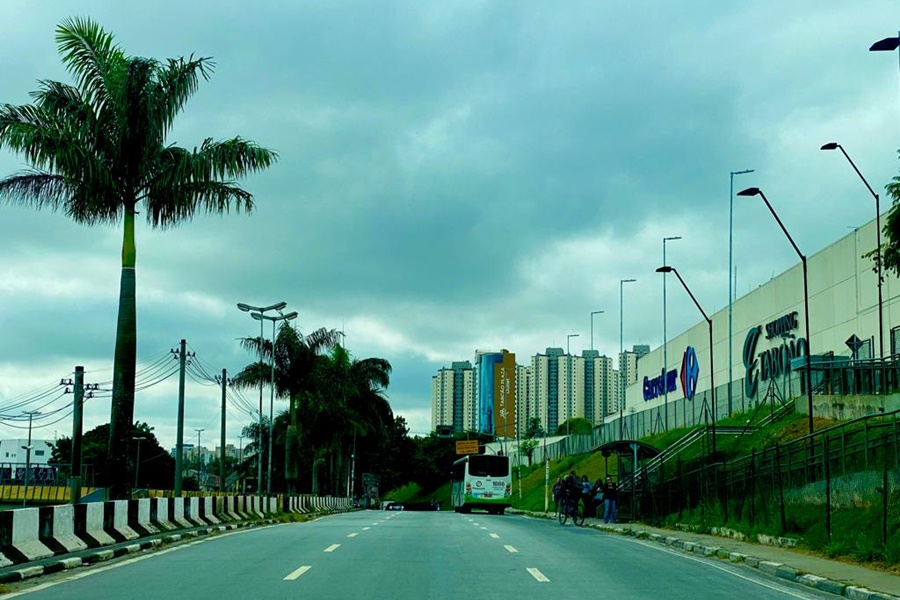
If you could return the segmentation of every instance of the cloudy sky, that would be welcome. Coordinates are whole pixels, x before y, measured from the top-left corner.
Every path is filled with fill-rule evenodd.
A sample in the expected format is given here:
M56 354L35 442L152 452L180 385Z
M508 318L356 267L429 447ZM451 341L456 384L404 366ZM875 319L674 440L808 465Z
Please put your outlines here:
M841 156L817 150L828 140L842 143L878 191L899 171L900 79L897 53L869 53L867 47L900 27L900 7L895 0L724 2L720 0L602 2L424 1L157 1L153 2L5 0L0 5L0 102L26 104L38 78L70 81L57 56L53 29L65 16L90 16L114 33L127 54L164 58L192 54L215 57L216 71L178 118L169 141L191 148L205 138L241 135L280 152L278 165L243 182L257 200L252 216L199 217L170 232L137 227L139 379L149 387L137 393L135 418L149 422L167 447L175 442L176 377L151 385L175 366L165 355L184 337L207 372L236 371L253 359L235 341L260 330L234 303L268 304L283 300L300 314L300 329L343 328L353 355L387 357L394 367L390 402L417 433L430 430L430 378L438 368L472 357L475 349L510 349L526 364L528 356L571 339L573 352L591 347L589 312L596 310L594 346L611 355L619 348L619 279L636 278L625 290L624 345L662 342L661 256L663 236L683 236L668 245L669 263L677 267L709 313L727 306L729 171L752 168L734 186L761 186L803 251L810 255L875 217L872 199ZM72 433L58 382L84 364L88 382L110 382L120 267L121 228L76 226L61 215L0 204L0 436L20 437L9 415L45 406L35 436L47 438ZM758 200L735 199L734 252L739 295L795 264L794 253ZM203 446L219 438L218 390L189 378L186 405L186 442L202 427ZM669 333L678 333L700 320L685 294L669 293ZM109 420L109 393L88 402L86 428ZM234 444L248 417L237 402L229 405L227 437ZM22 158L0 149L0 177L27 167Z

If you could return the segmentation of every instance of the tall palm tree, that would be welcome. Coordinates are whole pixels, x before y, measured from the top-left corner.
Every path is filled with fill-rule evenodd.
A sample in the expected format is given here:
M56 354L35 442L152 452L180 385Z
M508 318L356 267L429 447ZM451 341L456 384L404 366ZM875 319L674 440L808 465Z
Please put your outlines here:
M133 420L136 349L135 261L134 223L138 205L142 204L150 227L167 228L191 219L197 210L222 214L232 209L249 212L253 206L252 195L237 185L234 180L271 166L277 159L277 154L240 137L219 141L209 138L191 150L167 144L166 138L177 114L214 68L211 59L191 56L162 61L126 55L111 35L89 18L66 19L56 29L56 41L63 62L76 84L40 80L31 105L16 106L7 104L0 106L0 146L25 155L32 168L0 180L0 201L63 211L73 220L87 225L123 223L122 265L115 349L107 484L113 497L123 497L127 491L126 438Z

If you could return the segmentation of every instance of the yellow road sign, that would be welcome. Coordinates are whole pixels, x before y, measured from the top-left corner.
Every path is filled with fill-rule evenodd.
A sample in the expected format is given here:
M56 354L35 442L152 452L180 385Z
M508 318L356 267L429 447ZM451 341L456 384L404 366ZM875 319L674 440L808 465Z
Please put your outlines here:
M456 442L456 455L474 454L478 453L478 440L460 440Z

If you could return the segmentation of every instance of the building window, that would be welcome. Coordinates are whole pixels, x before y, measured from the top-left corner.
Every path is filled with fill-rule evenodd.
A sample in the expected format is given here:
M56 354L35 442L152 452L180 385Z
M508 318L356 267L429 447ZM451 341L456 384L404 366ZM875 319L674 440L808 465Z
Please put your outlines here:
M890 350L892 355L898 354L900 351L900 326L892 327L890 334Z
M44 456L45 452L44 450L35 450L35 455L38 456Z
M857 353L857 359L862 360L869 360L873 358L873 338L869 338L864 340Z

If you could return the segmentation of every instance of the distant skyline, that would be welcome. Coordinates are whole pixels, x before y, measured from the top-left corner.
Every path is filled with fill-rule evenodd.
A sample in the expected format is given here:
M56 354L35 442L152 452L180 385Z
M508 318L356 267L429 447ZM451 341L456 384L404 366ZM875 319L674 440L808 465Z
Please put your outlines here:
M89 15L114 34L126 53L163 59L192 53L215 58L216 70L182 112L169 141L185 146L239 134L280 152L277 166L244 182L257 201L253 215L201 216L171 231L151 231L140 221L137 231L138 369L160 363L144 375L148 384L170 371L165 356L184 337L208 374L234 373L255 358L241 350L237 338L259 335L259 326L234 305L286 301L303 333L322 327L346 330L346 344L355 357L386 357L395 368L387 397L415 433L430 431L430 379L437 369L474 356L476 348L507 349L521 358L570 343L572 354L591 347L590 311L604 310L594 318L594 348L604 355L619 354L619 279L635 278L625 289L624 345L662 343L662 237L675 236L665 251L709 313L728 305L728 172L752 168L734 187L762 187L804 253L811 255L875 217L871 197L841 157L818 150L824 142L840 141L878 193L900 170L900 76L897 53L869 53L868 46L900 28L900 4L886 0L841 3L760 1L751 3L645 1L606 5L586 1L555 5L468 1L435 4L408 1L325 3L158 2L140 8L111 0L51 2L8 0L0 5L0 102L25 104L38 79L70 80L57 55L53 29L66 16ZM8 418L26 409L60 412L36 419L35 438L72 434L57 383L84 364L89 382L110 381L119 277L120 227L84 228L57 214L0 204L0 438L26 437ZM795 254L757 200L734 198L737 295L745 294L797 262ZM177 377L137 392L134 419L150 423L164 448L174 446ZM204 427L203 446L219 444L219 390L188 378L185 432ZM695 306L669 287L667 329L671 337L698 322ZM260 392L247 391L229 407L227 442L235 445ZM85 430L109 420L109 393L101 393L85 407ZM0 177L28 167L23 157L0 150ZM25 407L15 404L45 391L47 395Z

